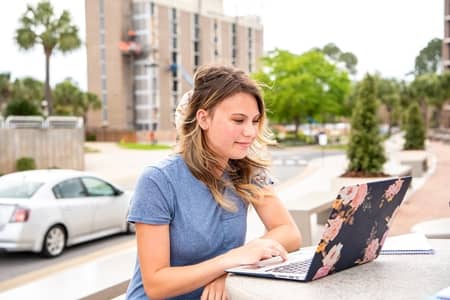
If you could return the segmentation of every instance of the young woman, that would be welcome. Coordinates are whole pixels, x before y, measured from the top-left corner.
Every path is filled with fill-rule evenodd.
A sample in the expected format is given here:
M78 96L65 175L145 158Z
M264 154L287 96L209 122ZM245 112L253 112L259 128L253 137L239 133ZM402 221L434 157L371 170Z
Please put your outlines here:
M144 171L137 184L128 219L136 224L138 257L136 267L127 292L127 299L227 299L225 289L225 269L244 264L253 264L262 259L279 256L285 259L287 253L300 247L301 236L292 218L279 199L275 195L266 171L267 163L259 156L266 145L271 142L265 124L265 107L259 88L244 72L226 66L206 66L199 68L194 77L194 89L189 92L178 123L179 140L177 153ZM247 208L249 204L253 206L266 227L266 232L262 237L245 244Z

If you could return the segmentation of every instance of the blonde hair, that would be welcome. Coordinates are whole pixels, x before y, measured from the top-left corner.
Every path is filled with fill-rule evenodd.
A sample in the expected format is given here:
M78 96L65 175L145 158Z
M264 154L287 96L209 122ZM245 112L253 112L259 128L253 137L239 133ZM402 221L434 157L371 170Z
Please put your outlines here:
M268 157L263 157L267 144L275 144L271 139L271 134L266 125L265 105L258 85L242 71L229 66L203 66L198 69L194 76L194 89L190 93L190 98L183 113L178 130L179 139L178 146L178 151L182 156L193 175L208 187L218 204L231 212L236 209L234 204L223 196L223 192L226 187L232 187L241 198L248 203L255 203L265 194L262 187L254 182L253 177L257 171L268 168L269 162ZM238 93L246 93L252 95L256 100L260 116L260 120L256 139L250 148L249 155L242 159L229 160L226 169L229 181L225 181L224 179L213 174L212 170L220 170L220 165L212 149L208 146L205 135L196 119L196 114L199 109L203 109L212 113L215 107L223 100Z

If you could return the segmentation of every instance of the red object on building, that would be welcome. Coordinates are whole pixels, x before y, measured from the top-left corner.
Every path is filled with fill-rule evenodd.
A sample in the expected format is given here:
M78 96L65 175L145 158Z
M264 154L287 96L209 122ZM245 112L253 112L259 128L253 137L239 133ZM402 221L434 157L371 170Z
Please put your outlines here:
M142 53L142 48L140 44L136 41L136 35L135 31L131 30L129 30L127 36L127 40L125 41L120 41L119 44L119 48L123 55L128 55L136 57L140 56Z

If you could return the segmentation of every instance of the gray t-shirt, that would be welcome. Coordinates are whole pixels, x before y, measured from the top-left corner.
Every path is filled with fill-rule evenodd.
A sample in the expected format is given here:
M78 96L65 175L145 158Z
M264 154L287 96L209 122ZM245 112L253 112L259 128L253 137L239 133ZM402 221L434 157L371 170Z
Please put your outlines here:
M129 222L152 224L170 224L170 266L181 266L195 264L210 259L242 245L245 240L246 229L247 205L230 189L225 189L225 197L234 202L238 209L235 213L227 211L218 205L206 185L194 177L181 156L177 154L166 159L153 166L147 167L139 178L132 201L128 218ZM144 291L139 262L137 258L136 266L127 293L127 299L148 299ZM199 299L203 289L203 287L190 293L171 299ZM159 245L149 245L149 251L153 248Z

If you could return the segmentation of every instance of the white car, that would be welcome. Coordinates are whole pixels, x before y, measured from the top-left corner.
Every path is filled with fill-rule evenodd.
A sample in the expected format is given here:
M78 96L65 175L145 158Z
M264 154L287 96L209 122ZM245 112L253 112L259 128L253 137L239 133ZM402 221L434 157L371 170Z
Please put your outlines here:
M26 251L39 252L48 257L55 257L60 255L66 247L90 240L122 232L134 233L134 226L126 221L132 192L122 190L97 176L82 171L53 169L51 170L38 170L19 172L5 175L0 177L0 250L13 251Z

